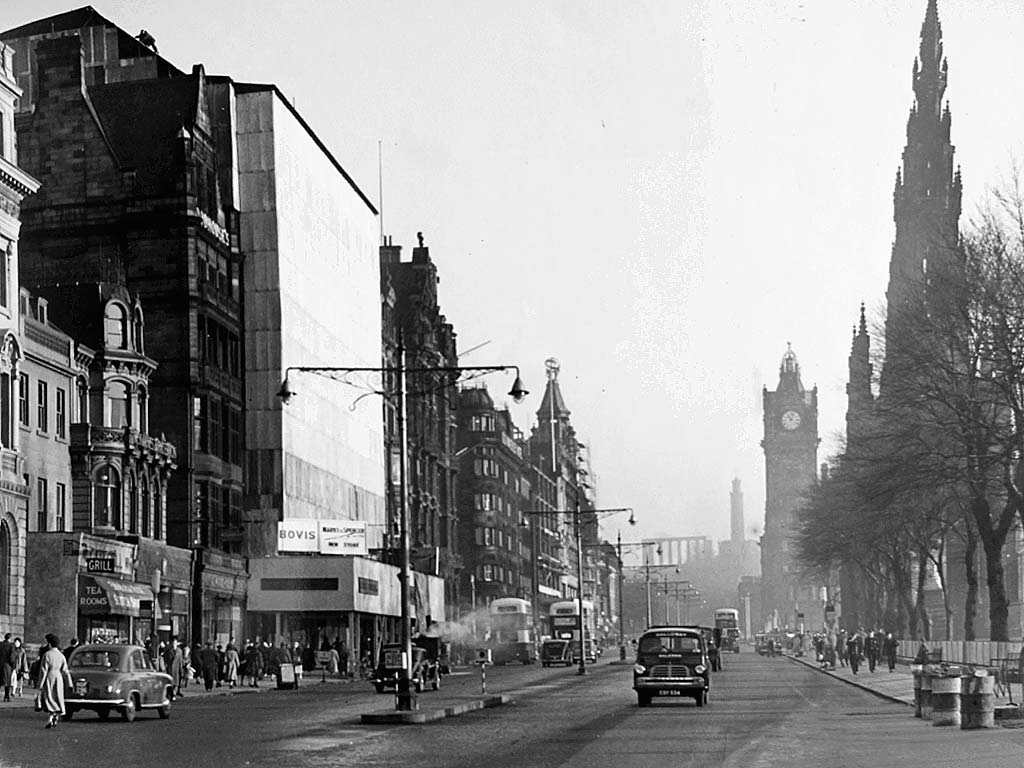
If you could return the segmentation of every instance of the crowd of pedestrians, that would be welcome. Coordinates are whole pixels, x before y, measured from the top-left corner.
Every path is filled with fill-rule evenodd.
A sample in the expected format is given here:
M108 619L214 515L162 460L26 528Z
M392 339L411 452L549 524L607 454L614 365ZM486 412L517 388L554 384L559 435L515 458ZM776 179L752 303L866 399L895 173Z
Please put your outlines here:
M868 632L862 627L855 631L848 633L843 629L833 632L814 633L810 639L817 662L825 669L848 666L853 674L857 674L863 664L867 665L869 672L873 673L877 667L884 662L890 672L896 671L898 640L890 633L877 628Z

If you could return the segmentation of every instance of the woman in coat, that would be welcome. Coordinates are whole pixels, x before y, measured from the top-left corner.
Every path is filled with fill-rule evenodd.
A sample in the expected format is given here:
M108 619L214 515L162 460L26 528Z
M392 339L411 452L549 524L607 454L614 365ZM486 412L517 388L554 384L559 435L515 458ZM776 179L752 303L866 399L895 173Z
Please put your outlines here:
M240 662L240 658L237 650L233 642L229 642L224 653L224 678L229 687L233 688L238 680Z
M16 638L13 642L14 647L12 653L13 676L12 681L13 695L19 697L22 695L24 682L28 676L29 670L27 655L20 638Z
M71 678L67 660L61 650L59 640L54 634L47 634L46 639L48 647L41 660L39 689L36 698L36 709L47 712L49 720L45 728L53 728L58 724L62 716L66 714L64 694L65 686L70 687Z
M258 687L258 680L262 677L263 673L262 655L256 646L251 645L247 648L245 658L246 676L251 678L251 687Z

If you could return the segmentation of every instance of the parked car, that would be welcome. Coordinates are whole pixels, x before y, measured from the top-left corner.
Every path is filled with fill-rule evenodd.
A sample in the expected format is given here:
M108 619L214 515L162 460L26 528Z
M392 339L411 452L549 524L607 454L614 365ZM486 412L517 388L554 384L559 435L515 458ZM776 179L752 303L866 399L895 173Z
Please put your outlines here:
M649 628L642 633L637 644L637 655L633 670L633 687L637 694L639 708L649 706L653 697L687 696L695 699L697 706L702 706L707 703L710 684L709 668L710 663L703 633L696 627L659 626Z
M398 676L402 669L403 645L397 644L386 644L381 647L379 658L372 682L377 692L394 691L397 686ZM426 649L415 645L412 647L413 661L411 684L414 691L418 693L424 691L428 685L434 690L440 689L440 669L436 658L431 659Z
M172 678L154 667L146 650L139 646L124 644L88 644L77 647L69 657L71 685L65 692L65 718L70 719L79 711L88 709L96 712L100 719L107 719L112 711L117 710L125 721L132 722L140 709L155 709L161 719L169 718L174 688Z
M573 663L573 653L570 647L570 641L561 639L550 639L542 642L540 654L542 666L547 667L555 665L560 665L571 666Z

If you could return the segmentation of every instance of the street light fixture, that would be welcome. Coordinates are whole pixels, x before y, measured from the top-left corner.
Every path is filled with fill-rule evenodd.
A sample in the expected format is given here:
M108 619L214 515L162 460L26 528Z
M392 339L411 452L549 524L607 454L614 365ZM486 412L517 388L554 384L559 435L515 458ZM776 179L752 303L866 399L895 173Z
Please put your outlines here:
M405 665L396 687L396 709L404 711L418 708L411 686L413 661L409 606L411 574L407 474L408 449L406 373L453 373L457 376L467 372L494 372L515 370L515 378L509 394L516 403L521 402L528 393L522 381L518 366L510 365L480 366L464 366L406 367L406 348L401 333L397 345L397 365L373 367L353 366L288 366L277 395L285 406L297 395L290 385L289 376L291 372L319 374L333 378L332 374L365 373L396 374L398 382L398 419L400 448L399 476L400 494L399 512L400 516L400 635L405 657ZM392 393L381 391L385 397Z
M636 521L633 509L629 507L590 509L581 510L579 487L576 496L576 501L574 509L529 510L522 511L523 515L565 514L573 517L575 538L577 553L577 580L578 584L577 593L577 628L579 635L580 658L579 656L578 675L586 675L585 653L586 649L584 634L583 581L583 555L582 532L579 517L584 514L591 514L605 516L625 512L630 512L629 524L635 525Z

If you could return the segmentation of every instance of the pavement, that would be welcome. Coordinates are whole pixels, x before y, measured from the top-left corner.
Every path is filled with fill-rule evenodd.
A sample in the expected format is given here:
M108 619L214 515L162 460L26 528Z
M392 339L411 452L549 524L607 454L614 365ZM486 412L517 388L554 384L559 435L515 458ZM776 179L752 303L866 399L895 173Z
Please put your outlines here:
M861 665L855 675L849 667L838 666L834 669L825 669L811 657L786 654L786 658L792 661L814 669L887 700L914 707L914 677L909 663L898 663L894 671L890 671L885 663L876 666L874 672L869 671L866 663ZM995 705L997 718L1015 715L1019 717L1022 695L1019 689L1014 696L1013 690L996 694Z

